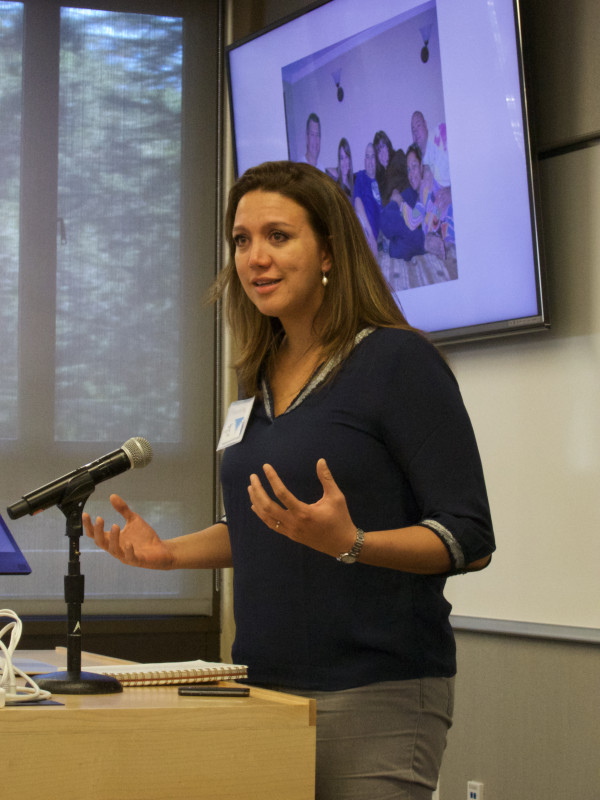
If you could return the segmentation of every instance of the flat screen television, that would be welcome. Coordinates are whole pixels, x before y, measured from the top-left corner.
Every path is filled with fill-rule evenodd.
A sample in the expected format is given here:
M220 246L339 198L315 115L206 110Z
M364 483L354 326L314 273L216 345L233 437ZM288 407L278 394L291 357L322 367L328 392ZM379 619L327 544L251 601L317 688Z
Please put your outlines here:
M547 328L549 323L544 297L522 61L518 5L512 0L430 0L421 3L416 0L331 0L310 7L226 48L236 176L264 160L310 160L337 180L348 160L339 153L350 152L352 181L349 196L359 211L382 270L409 322L444 343ZM381 163L374 183L372 156L381 150L382 163L388 151L387 173ZM422 152L408 150L416 140Z

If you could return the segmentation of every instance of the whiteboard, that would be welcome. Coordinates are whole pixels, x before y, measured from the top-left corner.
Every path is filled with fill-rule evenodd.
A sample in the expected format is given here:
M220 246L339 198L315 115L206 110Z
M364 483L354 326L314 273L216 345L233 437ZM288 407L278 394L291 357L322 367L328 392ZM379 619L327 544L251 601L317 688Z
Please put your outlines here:
M550 332L452 347L445 352L458 380L476 432L485 471L498 548L489 568L480 573L449 579L446 592L460 626L473 626L507 631L507 620L515 632L549 632L548 625L567 638L600 638L600 525L598 514L600 491L600 219L600 145L547 159L540 163L545 259L552 328Z

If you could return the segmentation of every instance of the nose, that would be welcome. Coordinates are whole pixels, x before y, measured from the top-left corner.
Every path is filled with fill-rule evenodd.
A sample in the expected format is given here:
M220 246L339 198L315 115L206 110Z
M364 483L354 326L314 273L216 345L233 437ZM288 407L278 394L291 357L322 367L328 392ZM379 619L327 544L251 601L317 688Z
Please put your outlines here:
M254 239L250 247L248 257L248 265L251 267L269 267L271 260L266 243L265 241Z

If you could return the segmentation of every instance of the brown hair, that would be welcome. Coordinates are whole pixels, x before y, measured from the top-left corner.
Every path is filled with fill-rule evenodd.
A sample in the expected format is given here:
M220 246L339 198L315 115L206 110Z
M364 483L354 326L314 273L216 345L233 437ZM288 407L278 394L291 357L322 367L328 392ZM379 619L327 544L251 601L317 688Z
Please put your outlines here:
M412 330L396 303L373 255L352 205L338 184L327 175L309 164L283 161L265 163L247 170L230 190L225 220L225 234L229 249L228 262L213 286L212 299L225 298L225 311L239 354L235 364L241 388L246 395L257 394L260 369L266 358L275 354L284 332L278 319L262 315L248 298L237 275L235 264L235 244L231 236L238 204L245 194L252 191L276 192L292 200L305 209L312 228L318 240L331 256L332 266L327 275L328 283L319 313L316 333L326 358L336 355L342 360L351 352L357 332L368 326L394 327Z
M347 139L344 136L340 141L338 147L338 156L337 163L338 171L337 182L348 196L351 197L353 193L354 183L354 175L351 151L350 145ZM345 185L342 178L341 161L340 155L343 149L349 160L348 183Z

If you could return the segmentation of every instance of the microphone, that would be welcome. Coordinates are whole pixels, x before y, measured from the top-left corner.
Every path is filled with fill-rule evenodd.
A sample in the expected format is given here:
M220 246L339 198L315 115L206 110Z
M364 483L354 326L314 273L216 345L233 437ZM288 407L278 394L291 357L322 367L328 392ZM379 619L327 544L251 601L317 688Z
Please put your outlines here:
M71 480L87 472L94 485L131 469L141 468L149 464L152 458L152 447L144 437L135 437L129 439L118 449L35 490L24 495L22 499L7 508L8 515L12 520L17 519L27 514L31 515L61 503Z

